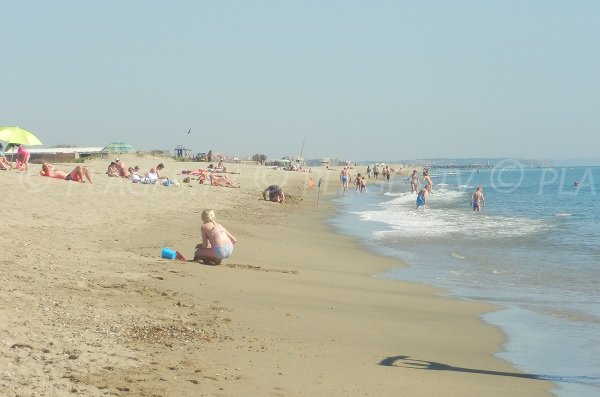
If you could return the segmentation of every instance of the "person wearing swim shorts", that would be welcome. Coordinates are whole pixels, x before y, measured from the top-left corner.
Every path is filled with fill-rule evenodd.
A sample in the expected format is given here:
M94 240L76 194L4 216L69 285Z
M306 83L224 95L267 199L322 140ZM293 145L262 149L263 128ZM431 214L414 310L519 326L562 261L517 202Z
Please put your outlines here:
M417 209L424 206L426 202L426 198L427 190L424 188L418 192L418 195L416 201L416 209Z
M216 222L214 210L208 209L203 211L201 215L202 221L201 232L203 241L196 246L194 260L217 265L221 264L222 260L231 256L233 251L233 246L237 241L235 237L222 225Z
M349 170L347 166L344 166L340 174L340 180L342 183L343 187L343 191L346 192L348 191L350 176Z
M478 186L476 190L472 195L472 204L473 210L474 212L478 212L480 211L482 206L485 206L485 201L481 186Z

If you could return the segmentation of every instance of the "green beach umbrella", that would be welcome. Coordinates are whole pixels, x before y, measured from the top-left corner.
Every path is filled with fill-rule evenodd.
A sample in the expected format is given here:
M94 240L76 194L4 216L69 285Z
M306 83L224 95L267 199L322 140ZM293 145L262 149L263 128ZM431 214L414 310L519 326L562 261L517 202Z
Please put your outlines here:
M25 129L21 128L17 126L0 126L0 140L6 141L10 144L37 145L42 145L42 142L31 132Z
M111 143L104 148L101 150L105 152L116 153L135 153L138 151L131 145L121 141L118 141L116 142Z

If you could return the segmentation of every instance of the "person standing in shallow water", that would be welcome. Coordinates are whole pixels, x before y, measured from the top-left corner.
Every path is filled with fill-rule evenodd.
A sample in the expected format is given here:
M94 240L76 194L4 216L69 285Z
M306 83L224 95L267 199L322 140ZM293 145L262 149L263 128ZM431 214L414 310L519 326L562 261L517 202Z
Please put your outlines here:
M237 241L235 237L222 225L216 222L214 210L208 209L202 212L201 216L203 223L201 227L202 242L196 246L194 260L208 262L217 265L221 264L222 260L231 256L233 250L233 246Z
M426 189L428 193L432 193L433 185L433 184L432 180L428 174L428 171L424 171L423 174L423 178L425 182L425 189Z
M425 205L426 201L427 190L424 188L418 192L418 195L416 201L416 209Z
M482 206L485 206L485 201L481 186L478 186L476 190L472 195L472 203L473 211L478 212L480 211Z
M413 170L413 173L409 176L408 180L410 180L411 186L411 193L418 193L418 182L419 178L418 175L417 170Z

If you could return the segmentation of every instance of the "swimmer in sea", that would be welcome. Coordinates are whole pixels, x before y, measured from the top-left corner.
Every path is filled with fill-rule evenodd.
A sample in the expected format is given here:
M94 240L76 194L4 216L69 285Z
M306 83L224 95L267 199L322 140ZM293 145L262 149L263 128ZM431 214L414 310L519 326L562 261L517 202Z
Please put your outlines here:
M473 211L479 212L480 211L482 206L485 206L485 201L481 186L480 185L472 195L472 203Z

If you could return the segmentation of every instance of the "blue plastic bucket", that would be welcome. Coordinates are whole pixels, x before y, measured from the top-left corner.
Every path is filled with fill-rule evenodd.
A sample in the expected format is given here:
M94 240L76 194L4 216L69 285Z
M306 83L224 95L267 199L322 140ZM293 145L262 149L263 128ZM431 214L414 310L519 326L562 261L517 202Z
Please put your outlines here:
M162 250L162 258L169 259L175 259L176 257L176 251L169 248L168 247L164 247Z

